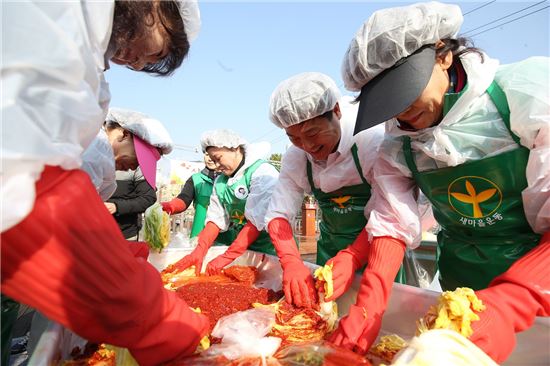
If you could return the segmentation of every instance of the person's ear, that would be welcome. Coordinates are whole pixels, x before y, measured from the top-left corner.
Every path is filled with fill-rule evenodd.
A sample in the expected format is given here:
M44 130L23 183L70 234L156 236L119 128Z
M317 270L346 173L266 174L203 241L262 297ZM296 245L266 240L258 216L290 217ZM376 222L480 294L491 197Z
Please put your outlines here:
M333 109L333 113L335 114L338 119L341 119L342 114L340 108L339 103L337 102L334 107Z
M443 70L447 70L452 65L453 59L453 55L452 51L448 51L443 55L436 56L436 63L440 65ZM436 50L437 50L445 46L445 43L440 40L435 43L435 46Z
M132 138L132 133L127 130L123 129L122 134L122 140L126 140Z
M453 53L450 51L448 51L445 55L438 57L437 61L440 65L443 70L448 70L452 64L453 60Z

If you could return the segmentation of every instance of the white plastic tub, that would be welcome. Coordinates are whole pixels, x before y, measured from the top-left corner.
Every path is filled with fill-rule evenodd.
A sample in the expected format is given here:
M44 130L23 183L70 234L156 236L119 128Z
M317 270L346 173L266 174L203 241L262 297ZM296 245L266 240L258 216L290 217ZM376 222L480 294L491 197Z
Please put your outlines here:
M416 320L423 316L430 305L434 304L438 296L436 292L399 284L394 284L392 294L383 320L381 335L395 333L407 339L413 336L416 328ZM529 330L518 334L516 348L510 357L504 365L550 365L550 318L538 318L535 323ZM28 364L30 366L49 366L54 362L66 358L73 347L77 345L81 346L85 341L68 330L56 324L51 324L47 332L43 334L37 347ZM252 265L259 268L259 278L256 284L263 287L269 287L279 291L282 277L282 271L277 257L250 251L244 254L233 263L239 265ZM175 249L167 248L160 254L151 254L149 260L156 268L160 270L189 253L190 249ZM342 316L346 314L350 305L354 303L360 280L359 275L355 280L350 290L338 300L339 311ZM209 261L225 251L227 247L212 247L208 253L204 265ZM305 263L313 270L319 266L313 264Z

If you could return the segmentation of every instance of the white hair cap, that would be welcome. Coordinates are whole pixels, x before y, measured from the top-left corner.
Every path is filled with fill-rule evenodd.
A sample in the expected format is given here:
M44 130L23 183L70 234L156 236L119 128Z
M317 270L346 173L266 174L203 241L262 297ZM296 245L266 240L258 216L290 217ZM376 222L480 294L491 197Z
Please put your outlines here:
M399 60L410 55L424 45L433 44L442 39L456 37L463 21L463 17L460 6L435 2L413 4L409 6L383 9L373 13L357 32L351 42L345 54L341 69L342 75L346 89L359 92L364 85L383 71L391 67Z
M171 152L173 148L173 142L168 132L164 127L161 122L157 120L139 112L118 108L110 108L106 118L107 127L112 122L118 123L123 129L127 130L136 135L151 145L156 147L161 150L162 154L167 154Z
M189 43L193 42L198 36L201 26L200 12L197 1L189 0L178 0L179 9L180 15L183 21L185 30Z
M294 76L280 83L273 92L270 99L270 118L273 123L281 128L286 128L291 126L319 116L333 109L341 96L340 92L334 81L328 76L324 74L316 72L306 72Z
M224 129L217 129L219 130L205 131L201 137L201 145L203 152L209 147L216 147L220 148L224 147L229 148L234 148L246 145L247 142L242 138L235 132L230 130Z

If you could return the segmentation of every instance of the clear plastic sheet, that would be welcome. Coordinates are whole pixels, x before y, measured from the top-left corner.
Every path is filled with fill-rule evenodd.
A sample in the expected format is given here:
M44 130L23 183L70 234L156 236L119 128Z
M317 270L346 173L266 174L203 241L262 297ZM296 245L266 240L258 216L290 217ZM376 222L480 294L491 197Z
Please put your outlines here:
M202 353L206 356L215 356L222 355L231 360L237 359L242 357L251 356L269 357L275 353L281 344L281 339L267 336L275 322L275 314L269 310L260 308L238 312L222 318L217 322L212 332L212 336L218 338L222 339L221 343L212 345L209 349Z
M407 248L405 252L405 255L403 263L406 275L406 284L410 286L418 287L423 288L428 288L432 282L434 278L434 274L430 273L427 268L423 267L421 263L417 260L415 250Z

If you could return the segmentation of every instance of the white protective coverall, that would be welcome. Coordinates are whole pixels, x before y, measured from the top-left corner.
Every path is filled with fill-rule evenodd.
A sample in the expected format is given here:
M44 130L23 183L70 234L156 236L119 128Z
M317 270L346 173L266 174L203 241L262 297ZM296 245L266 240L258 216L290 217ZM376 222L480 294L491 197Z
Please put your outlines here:
M11 127L2 129L2 170L1 174L2 232L14 226L30 213L35 199L35 185L45 165L59 166L65 170L78 169L82 162L81 155L96 135L105 118L110 95L103 73L106 66L105 56L110 38L114 9L113 1L98 2L67 2L62 4L47 2L8 2L3 5L2 25L11 31L2 34L3 53L2 68L2 120Z

